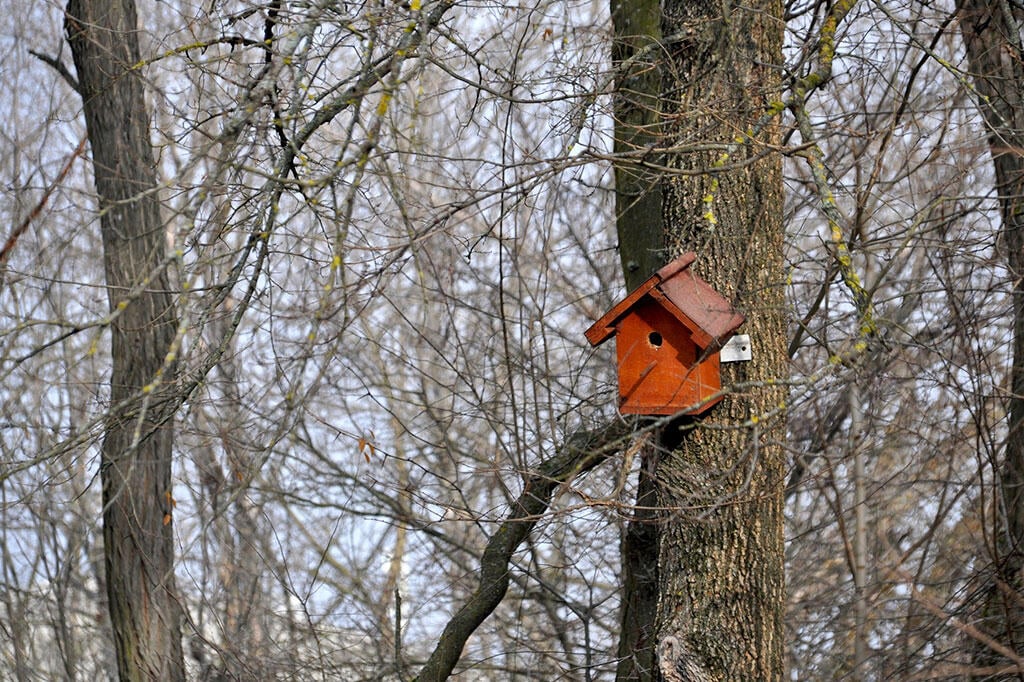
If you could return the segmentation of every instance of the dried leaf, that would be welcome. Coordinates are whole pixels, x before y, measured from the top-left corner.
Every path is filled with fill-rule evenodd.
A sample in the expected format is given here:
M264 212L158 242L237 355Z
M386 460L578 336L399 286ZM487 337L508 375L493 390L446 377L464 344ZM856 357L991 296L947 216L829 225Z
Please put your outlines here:
M365 437L360 437L358 440L358 445L359 453L363 455L367 463L371 463L371 456L374 452L373 446Z

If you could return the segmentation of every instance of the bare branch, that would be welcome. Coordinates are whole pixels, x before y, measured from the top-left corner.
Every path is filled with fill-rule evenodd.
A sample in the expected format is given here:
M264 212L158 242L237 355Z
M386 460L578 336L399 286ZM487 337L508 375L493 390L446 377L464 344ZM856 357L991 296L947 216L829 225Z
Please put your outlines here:
M572 436L559 452L540 466L527 480L509 515L488 542L480 562L480 577L477 589L447 624L431 656L417 677L416 682L440 682L448 678L458 661L466 642L476 629L497 607L505 595L510 581L509 566L512 556L547 510L553 493L562 484L594 468L625 446L635 423L617 420L595 431L582 431Z
M70 86L76 92L81 94L80 87L78 81L70 71L59 59L33 50L29 50L29 54L44 62L55 70Z

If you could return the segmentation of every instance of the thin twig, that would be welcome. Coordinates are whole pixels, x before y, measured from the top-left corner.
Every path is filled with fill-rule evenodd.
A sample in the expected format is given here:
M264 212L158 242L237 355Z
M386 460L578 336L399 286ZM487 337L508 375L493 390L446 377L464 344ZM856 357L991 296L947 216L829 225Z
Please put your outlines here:
M7 263L18 240L27 230L32 221L39 216L49 199L68 174L74 161L84 152L88 138L84 134L81 140L76 148L68 158L58 175L48 187L36 205L16 228L11 232L0 251L0 287L2 287L5 276Z

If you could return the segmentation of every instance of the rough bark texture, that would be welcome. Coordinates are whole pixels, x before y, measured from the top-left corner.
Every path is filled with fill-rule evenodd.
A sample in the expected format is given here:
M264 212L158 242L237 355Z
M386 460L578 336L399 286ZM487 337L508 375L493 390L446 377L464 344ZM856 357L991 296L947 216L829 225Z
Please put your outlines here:
M663 460L658 470L661 500L670 517L663 530L660 561L661 599L658 617L659 642L675 637L677 660L659 660L663 676L693 665L713 680L781 680L783 675L783 483L785 467L781 421L764 419L784 401L784 391L763 386L732 394L701 420L694 421L676 449ZM717 169L722 172L675 176L665 186L665 218L673 254L692 249L697 252L699 273L748 317L743 331L752 337L753 361L722 365L722 386L748 382L767 382L786 377L781 160L763 145L778 142L773 133L738 150L728 159L719 152L673 155L668 165L685 170ZM744 134L779 95L782 33L782 5L774 0L742 4L673 0L665 4L665 34L686 34L693 38L671 46L673 71L666 92L678 116L671 134L675 145L701 141L727 143Z
M132 0L70 0L67 7L66 28L78 75L93 160L95 185L100 204L105 273L111 309L121 311L112 326L111 413L102 448L101 472L103 489L106 584L120 680L184 680L180 627L182 614L174 592L172 527L170 523L172 435L169 417L158 399L152 397L143 413L142 390L162 374L166 383L172 368L164 364L177 327L167 275L159 266L166 248L158 200L143 85L133 66L139 62L136 9Z
M657 601L643 600L640 613L631 594L624 598L624 632L628 625L626 614L641 623L636 632L656 631L656 670L649 670L648 642L634 635L633 652L620 641L620 656L632 655L635 664L619 666L619 680L781 680L783 675L783 497L784 457L780 446L781 420L766 417L778 409L786 394L770 383L786 376L782 246L782 190L780 158L765 146L778 141L773 131L751 142L745 134L779 96L782 32L782 4L771 0L742 4L685 0L664 2L659 35L666 36L660 84L666 147L676 147L663 161L681 173L662 178L662 219L670 257L690 249L699 254L695 269L749 318L742 331L751 335L754 361L722 365L723 386L755 381L766 384L732 394L703 418L680 420L663 434L653 482L640 493L656 495L662 510L657 525L658 560L656 569L639 575L627 570L626 581L635 591L637 580L652 576L657 582ZM618 229L626 262L627 241L640 227ZM619 201L630 202L628 186Z
M961 28L980 107L988 129L1002 219L1002 245L1006 263L1012 283L1013 361L1011 372L1011 390L1008 400L1008 432L999 477L1000 494L996 513L994 579L984 616L983 628L1012 651L1024 652L1024 608L1019 596L1024 589L1021 573L1024 568L1024 160L1020 150L1024 148L1024 69L1020 23L1024 20L1024 13L1017 5L996 0L960 0ZM978 654L978 664L1006 662L993 652L983 651Z

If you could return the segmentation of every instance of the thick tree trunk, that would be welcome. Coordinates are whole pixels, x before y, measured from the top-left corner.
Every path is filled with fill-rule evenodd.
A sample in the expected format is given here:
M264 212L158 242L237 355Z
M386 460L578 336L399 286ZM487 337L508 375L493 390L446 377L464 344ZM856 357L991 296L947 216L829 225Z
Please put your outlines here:
M1012 283L1013 355L1007 413L1009 427L999 474L999 497L995 520L995 579L985 610L985 629L1013 651L1024 652L1024 612L1019 595L1024 591L1024 489L1024 156L1024 70L1020 22L1024 21L1024 13L1016 4L991 0L960 0L961 28L980 108L987 125L1002 219L1002 247ZM980 652L977 663L994 663L998 657L994 653Z
M75 61L93 159L95 184L100 204L106 281L111 309L121 311L112 326L111 414L103 443L101 468L104 508L104 539L107 592L121 680L184 680L180 629L181 611L175 597L171 511L171 419L155 395L144 405L142 398L160 376L168 383L173 363L166 363L177 325L166 272L159 267L166 253L142 82L132 66L139 62L136 9L132 0L69 0L65 25Z
M657 566L646 574L657 580L657 600L626 594L624 613L642 624L636 632L655 632L656 670L649 670L645 647L651 643L633 634L633 665L619 665L619 680L781 680L783 675L783 497L784 457L780 445L782 420L767 419L786 398L771 382L786 377L781 160L767 146L778 141L772 130L752 141L745 138L757 119L780 97L782 4L768 0L742 4L685 0L665 1L660 32L664 38L660 81L665 147L676 149L664 157L665 164L681 173L662 177L661 192L663 235L670 256L696 250L698 273L732 301L749 319L742 331L751 335L754 357L751 362L722 365L723 385L764 382L731 395L704 417L680 420L661 436L662 452L643 495L655 494L659 503ZM637 252L630 235L641 233L639 244L647 243L639 226L622 226L624 210L619 208L619 235L624 254ZM626 586L643 590L642 576L627 570ZM625 638L620 644L621 658L631 654ZM628 184L618 201L632 202Z

